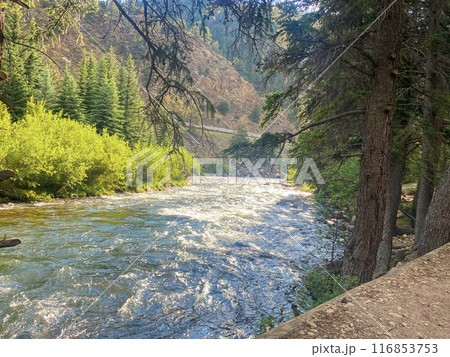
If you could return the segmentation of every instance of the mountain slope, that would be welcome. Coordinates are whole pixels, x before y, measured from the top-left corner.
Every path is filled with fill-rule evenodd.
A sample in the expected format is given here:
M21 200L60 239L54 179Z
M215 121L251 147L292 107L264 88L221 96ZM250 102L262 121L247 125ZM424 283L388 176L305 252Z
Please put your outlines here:
M236 129L238 124L243 124L249 132L256 133L260 132L257 122L249 117L254 107L262 107L263 100L250 83L243 79L228 60L215 52L199 39L193 46L193 51L189 54L188 65L195 82L192 88L205 94L212 103L220 108L220 105L228 107L227 111L217 112L214 119L205 120L204 124L222 127L230 129ZM80 29L84 37L84 43L77 43L77 36L73 30L62 36L58 43L47 48L47 53L63 68L67 63L75 73L76 67L82 56L83 50L92 51L98 56L112 47L119 58L126 58L130 52L135 59L137 65L141 70L141 81L144 85L146 80L145 71L145 62L142 60L145 54L145 48L140 40L135 38L135 33L129 24L123 21L117 22L117 18L104 10L98 13L89 15L81 21ZM285 120L281 120L271 130L288 131L293 130L292 124ZM35 8L30 15L38 18L43 9Z

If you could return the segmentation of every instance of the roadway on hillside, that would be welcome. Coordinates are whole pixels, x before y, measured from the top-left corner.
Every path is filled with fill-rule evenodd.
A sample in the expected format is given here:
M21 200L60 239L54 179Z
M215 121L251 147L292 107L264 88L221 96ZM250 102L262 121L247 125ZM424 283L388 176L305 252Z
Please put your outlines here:
M202 130L222 133L234 135L235 134L239 134L240 132L231 129L218 127L215 126L203 125L204 126L192 124L187 127L189 128L194 128ZM262 135L261 134L251 133L247 133L247 136L250 137L254 138L258 138Z

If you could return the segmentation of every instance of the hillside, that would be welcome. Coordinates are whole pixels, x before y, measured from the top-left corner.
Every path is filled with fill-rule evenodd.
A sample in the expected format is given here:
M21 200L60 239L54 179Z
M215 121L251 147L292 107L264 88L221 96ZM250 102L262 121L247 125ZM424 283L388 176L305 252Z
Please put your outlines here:
M207 119L203 124L232 129L236 129L238 124L244 124L249 133L260 133L257 121L248 117L255 107L261 108L263 100L251 84L241 77L229 61L214 51L200 39L193 45L193 50L187 59L188 65L195 82L191 89L202 91L216 107L226 103L227 112L217 111L214 119ZM144 55L145 55L145 48L140 40L136 39L134 30L122 20L117 24L117 17L101 10L95 14L90 14L82 20L80 29L83 35L83 43L77 42L77 35L73 30L69 30L65 35L61 36L60 41L52 46L47 47L47 54L63 68L67 63L71 68L72 72L76 72L76 64L80 61L83 51L92 51L99 56L103 52L112 48L119 58L126 58L131 53L140 69L142 85L146 82ZM281 120L272 127L271 131L293 131L293 125L287 120ZM29 15L38 18L42 9L36 8ZM225 140L222 146L227 144Z

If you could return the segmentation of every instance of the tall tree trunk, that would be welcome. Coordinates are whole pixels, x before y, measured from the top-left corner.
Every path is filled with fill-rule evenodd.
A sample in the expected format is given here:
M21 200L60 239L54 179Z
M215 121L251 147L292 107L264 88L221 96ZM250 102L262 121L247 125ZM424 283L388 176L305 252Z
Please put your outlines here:
M419 255L425 254L434 249L438 248L443 245L450 242L450 164L441 179L438 187L432 199L425 222L421 239L424 243L418 247Z
M417 204L420 187L420 177L416 187L416 191L413 198L411 210L411 216L415 218L414 219L410 219L410 224L411 228L415 229L416 221L415 217L417 216Z
M371 280L376 263L376 258L382 235L386 200L386 190L388 179L392 141L393 115L393 108L396 102L396 78L392 74L392 70L397 68L402 36L404 1L399 0L388 10L383 21L378 24L374 49L375 64L369 90L366 119L363 125L363 141L359 188L357 202L356 222L351 244L347 246L344 257L343 274L359 277L360 284ZM385 9L391 1L381 1Z
M417 247L425 243L421 239L423 230L428 209L431 202L435 186L435 182L442 140L442 134L444 127L444 119L443 115L439 115L434 107L434 102L432 96L436 90L443 89L441 77L437 72L438 65L436 61L436 40L432 39L439 32L440 20L442 17L438 7L440 0L432 0L429 4L429 24L428 37L431 43L426 50L425 75L425 88L427 93L424 97L423 106L423 121L422 158L420 182L418 189L418 194L416 218L415 233L415 240Z
M392 162L389 173L388 184L386 195L386 208L383 226L383 230L381 242L378 249L376 263L376 267L373 276L374 279L383 275L386 274L389 269L392 247L392 240L396 232L397 214L400 206L401 198L401 191L406 163L407 151L407 143L405 138L401 143L400 151L392 157Z
M0 8L0 72L2 68L3 53L4 39L4 34L5 14L5 8ZM0 76L0 85L2 81L1 77Z

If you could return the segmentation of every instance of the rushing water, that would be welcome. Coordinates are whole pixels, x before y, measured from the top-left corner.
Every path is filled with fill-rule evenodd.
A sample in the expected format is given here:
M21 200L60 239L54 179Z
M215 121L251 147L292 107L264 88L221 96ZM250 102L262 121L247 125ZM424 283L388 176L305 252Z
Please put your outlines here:
M306 194L280 183L242 179L236 184L228 184L211 179L205 183L148 194L117 195L108 197L57 201L41 204L4 206L0 208L0 233L23 240L21 246L0 250L0 338L173 338L250 337L256 335L261 317L271 315L280 318L291 315L291 291L298 285L305 266L318 262L316 237L318 225L315 221L312 199Z

